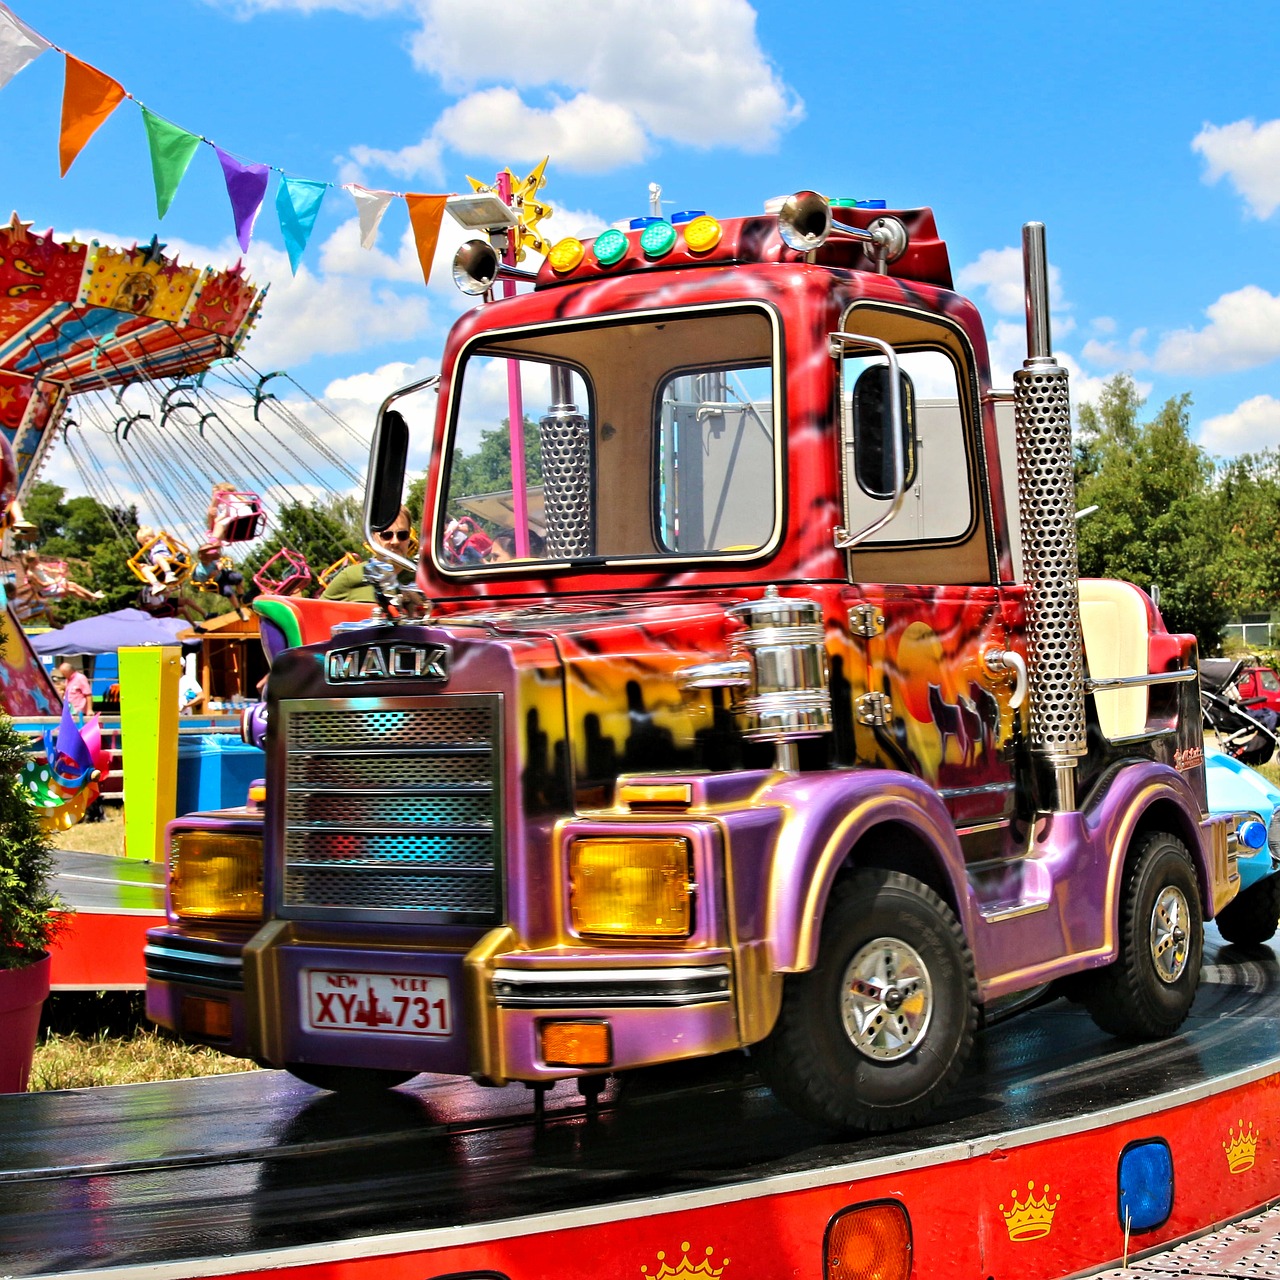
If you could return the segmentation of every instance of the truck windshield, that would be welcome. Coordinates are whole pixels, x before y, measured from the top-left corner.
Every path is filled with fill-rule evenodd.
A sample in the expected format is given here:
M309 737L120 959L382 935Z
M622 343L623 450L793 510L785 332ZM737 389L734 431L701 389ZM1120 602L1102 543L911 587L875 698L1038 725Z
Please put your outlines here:
M768 548L776 539L780 480L775 400L780 380L772 315L758 308L710 308L691 313L489 336L468 348L453 383L442 496L433 542L437 562L443 570L487 572L514 561L649 560L680 556L743 556Z

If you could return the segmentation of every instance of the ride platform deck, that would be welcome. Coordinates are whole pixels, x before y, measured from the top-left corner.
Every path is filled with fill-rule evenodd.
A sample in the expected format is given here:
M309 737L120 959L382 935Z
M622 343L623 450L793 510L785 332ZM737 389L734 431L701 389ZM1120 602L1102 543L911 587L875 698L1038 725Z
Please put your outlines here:
M1061 999L986 1030L960 1089L927 1126L897 1134L837 1140L802 1123L777 1104L740 1057L641 1073L609 1088L592 1108L566 1083L549 1094L541 1124L523 1087L484 1091L467 1082L427 1076L369 1103L323 1094L277 1072L71 1092L0 1097L0 1275L148 1278L285 1275L344 1280L457 1277L550 1280L706 1276L742 1280L821 1276L831 1221L852 1206L893 1200L909 1215L915 1276L938 1280L1054 1280L1128 1262L1242 1216L1280 1197L1280 967L1272 951L1228 948L1210 928L1202 989L1182 1034L1159 1044L1127 1045L1102 1034L1081 1009ZM1167 1143L1173 1178L1171 1213L1163 1224L1125 1235L1117 1182L1121 1157L1134 1144Z

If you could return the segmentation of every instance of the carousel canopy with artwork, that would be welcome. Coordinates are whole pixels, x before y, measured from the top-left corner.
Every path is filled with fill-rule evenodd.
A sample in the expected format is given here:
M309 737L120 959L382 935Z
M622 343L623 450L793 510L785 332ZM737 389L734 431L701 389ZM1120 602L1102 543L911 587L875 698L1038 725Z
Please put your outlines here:
M12 446L17 460L19 497L31 483L70 397L80 391L126 388L131 382L199 375L213 362L236 354L253 324L265 293L245 278L241 264L225 270L180 265L154 236L148 245L125 247L56 239L51 231L38 235L15 214L0 230L0 428Z

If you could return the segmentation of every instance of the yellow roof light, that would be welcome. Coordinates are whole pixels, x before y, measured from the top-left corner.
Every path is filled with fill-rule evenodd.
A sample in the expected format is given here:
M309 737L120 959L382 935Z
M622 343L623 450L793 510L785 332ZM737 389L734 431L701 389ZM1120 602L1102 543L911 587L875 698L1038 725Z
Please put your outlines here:
M562 274L574 270L581 262L585 253L585 248L582 242L574 237L565 237L556 243L549 252L548 259L554 271Z
M715 218L708 215L703 215L694 219L684 227L684 241L691 252L704 253L710 251L719 243L723 233L721 225Z

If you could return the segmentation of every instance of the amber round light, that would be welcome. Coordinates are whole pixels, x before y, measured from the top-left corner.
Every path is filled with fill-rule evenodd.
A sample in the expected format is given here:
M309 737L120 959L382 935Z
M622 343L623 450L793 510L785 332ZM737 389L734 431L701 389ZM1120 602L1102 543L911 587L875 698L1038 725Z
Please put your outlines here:
M684 241L691 252L704 253L714 248L721 240L723 229L716 219L706 214L694 219L684 227Z
M553 270L562 274L572 271L582 262L585 252L585 248L582 242L574 237L567 237L562 239L553 246L548 255L548 260Z

